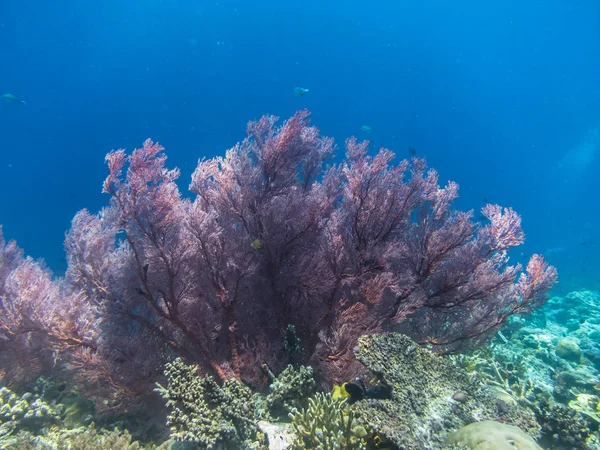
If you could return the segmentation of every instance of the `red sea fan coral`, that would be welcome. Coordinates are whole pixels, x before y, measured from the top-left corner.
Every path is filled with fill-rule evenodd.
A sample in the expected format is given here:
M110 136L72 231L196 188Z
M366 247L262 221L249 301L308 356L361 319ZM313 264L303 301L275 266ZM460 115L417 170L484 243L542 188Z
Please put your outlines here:
M0 365L7 382L14 383L25 382L34 379L46 370L52 367L67 365L86 352L96 352L99 335L99 331L94 322L96 316L91 305L84 296L67 290L61 281L53 280L51 273L39 262L24 256L14 241L5 242L0 227Z
M287 326L293 324L304 348L303 357L315 367L315 373L325 382L340 381L354 372L352 350L360 333L400 330L445 352L478 344L501 326L511 314L528 312L541 304L556 279L556 271L535 255L524 272L508 263L508 249L523 242L519 216L510 209L488 204L483 211L489 222L484 226L473 222L471 213L451 209L459 187L451 182L441 189L437 174L419 158L393 164L394 154L387 149L370 156L367 142L346 141L346 158L340 165L324 166L334 153L334 143L308 124L308 112L301 111L279 126L277 118L268 116L248 125L248 137L219 158L199 161L189 189L196 195L191 201L182 197L175 182L180 172L168 169L162 147L148 140L129 156L122 149L107 156L110 173L103 190L112 196L111 205L96 216L82 210L75 218L66 240L69 268L60 290L78 300L73 304L96 316L96 325L84 353L94 364L82 364L82 373L127 397L146 392L165 361L178 354L220 378L236 377L260 386L266 380L259 367L265 363L277 372L289 362L282 340ZM13 272L15 249L6 245L6 268L0 266L0 274ZM3 306L11 299L3 294Z

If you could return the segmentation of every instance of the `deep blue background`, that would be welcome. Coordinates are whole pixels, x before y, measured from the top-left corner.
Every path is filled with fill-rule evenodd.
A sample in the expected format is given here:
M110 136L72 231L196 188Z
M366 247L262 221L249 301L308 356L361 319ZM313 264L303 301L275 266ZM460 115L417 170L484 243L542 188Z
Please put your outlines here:
M244 137L245 122L267 112L285 117L305 106L313 112L313 123L340 143L352 133L392 149L405 158L411 145L440 172L442 182L452 178L461 185L460 208L480 208L487 200L516 208L522 214L527 240L523 253L544 252L560 269L562 288L600 286L598 226L600 215L598 182L600 138L600 5L597 0L453 1L371 1L311 1L294 2L107 0L102 2L5 0L0 3L0 93L11 93L27 100L28 106L0 103L0 220L7 238L16 239L29 255L44 257L57 272L64 270L62 240L74 212L85 207L95 212L109 200L99 192L107 173L103 156L113 148L138 146L149 136L166 146L171 164L182 168L181 187L185 190L198 158L219 155ZM310 94L296 98L291 91L296 84L310 88ZM360 131L361 125L371 125L371 135Z

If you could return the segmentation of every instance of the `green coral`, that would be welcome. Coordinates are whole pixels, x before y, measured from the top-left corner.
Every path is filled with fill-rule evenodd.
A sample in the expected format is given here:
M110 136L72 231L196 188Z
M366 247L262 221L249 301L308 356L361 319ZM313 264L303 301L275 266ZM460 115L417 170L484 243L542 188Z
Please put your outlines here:
M139 443L133 442L130 434L126 431L122 432L117 429L113 431L97 430L93 423L81 427L77 426L82 424L82 415L91 420L89 403L74 394L52 388L59 385L41 378L34 389L35 393L27 392L20 396L6 387L0 388L0 448L8 450L46 449L71 450L137 450L143 448ZM50 400L50 404L44 400Z
M156 390L167 402L167 406L171 411L168 417L168 424L171 430L171 436L177 440L194 442L202 448L236 449L243 448L258 448L265 443L265 437L259 430L254 414L253 395L250 389L237 380L229 380L220 387L211 376L198 376L198 366L188 366L179 358L166 365L167 387L158 384Z
M46 425L54 423L59 419L59 414L53 407L49 405L40 398L30 393L26 393L20 396L6 387L0 387L0 438L16 433L22 430L37 431L41 429Z
M131 436L127 430L123 431L116 429L112 431L102 430L98 432L92 424L85 432L62 438L59 441L58 449L81 450L138 450L142 448L139 442L133 440Z
M356 412L348 407L346 400L341 401L333 399L330 394L319 393L309 399L308 407L300 411L296 410L289 415L296 435L291 449L298 450L306 449L323 450L361 450L367 448L365 438L367 432L364 426L357 419Z
M41 398L55 408L56 413L60 415L60 420L63 426L67 428L74 429L83 426L88 426L93 422L95 413L95 406L93 401L84 397L75 391L67 388L66 383L58 379L48 378L42 376L37 379L33 390L33 394Z
M301 366L297 369L290 364L273 381L269 387L270 391L266 399L267 406L272 416L278 418L287 417L290 412L295 409L299 409L306 404L306 399L314 393L316 388L312 368L308 366Z
M120 431L118 428L112 431L104 430L97 430L93 423L87 428L81 428L74 430L53 430L45 435L41 436L35 436L29 433L25 432L20 433L8 442L4 443L3 449L8 450L123 450L140 450L144 448L151 450L156 448L153 444L149 447L144 447L138 442L133 440L130 434L126 431ZM169 447L164 447L165 450Z
M288 359L289 363L293 365L297 365L302 358L304 354L300 339L297 335L295 325L288 324L285 334L284 339L284 351Z

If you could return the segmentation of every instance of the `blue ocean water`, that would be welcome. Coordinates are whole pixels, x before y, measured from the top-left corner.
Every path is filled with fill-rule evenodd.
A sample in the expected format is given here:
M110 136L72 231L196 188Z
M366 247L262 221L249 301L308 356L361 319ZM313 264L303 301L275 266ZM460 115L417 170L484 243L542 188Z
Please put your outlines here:
M62 239L73 215L83 207L97 212L109 199L100 192L107 173L103 156L113 148L134 148L150 137L166 146L171 165L182 168L181 186L185 191L198 158L219 155L244 137L245 122L266 113L287 117L303 107L313 111L313 123L340 143L350 135L371 139L375 147L385 146L408 158L410 146L440 172L441 180L456 180L461 186L460 208L478 209L488 201L514 207L522 216L528 242L521 248L525 255L539 251L560 269L561 288L600 287L598 178L600 139L600 3L594 0L477 2L473 1L282 2L117 0L86 2L71 0L56 2L4 0L0 4L0 94L11 93L25 100L28 105L0 102L0 220L7 238L14 239L33 257L43 257L58 274L65 269ZM310 90L306 96L294 96L293 87L300 85ZM370 134L360 129L370 125Z

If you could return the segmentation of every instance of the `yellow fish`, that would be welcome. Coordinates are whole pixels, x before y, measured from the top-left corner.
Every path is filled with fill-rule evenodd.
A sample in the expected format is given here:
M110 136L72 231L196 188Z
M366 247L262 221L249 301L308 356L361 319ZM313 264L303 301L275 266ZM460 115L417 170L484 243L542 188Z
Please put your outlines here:
M344 399L350 397L350 394L345 390L345 386L346 382L341 385L334 385L331 395L334 400Z

